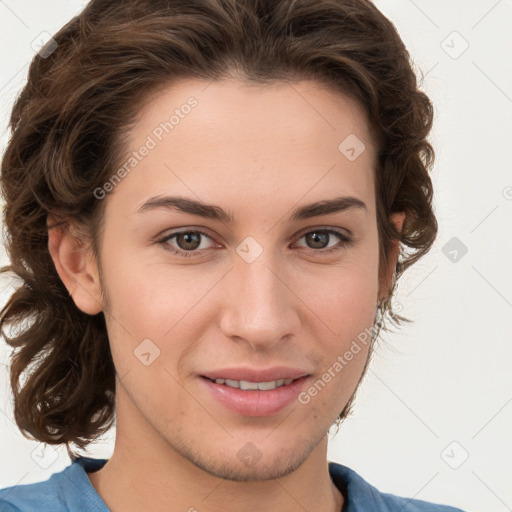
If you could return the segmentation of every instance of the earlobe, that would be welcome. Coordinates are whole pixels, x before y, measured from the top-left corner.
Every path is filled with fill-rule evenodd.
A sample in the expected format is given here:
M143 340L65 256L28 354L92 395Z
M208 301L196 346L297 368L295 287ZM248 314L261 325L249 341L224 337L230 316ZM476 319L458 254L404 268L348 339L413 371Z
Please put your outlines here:
M48 248L57 272L72 298L78 308L86 314L95 315L103 310L101 299L99 278L96 264L91 255L91 248L82 240L73 234L68 227L55 226L48 230ZM54 223L54 219L49 216L47 221L50 225Z
M388 257L388 263L387 268L383 269L383 275L380 280L379 295L379 304L388 297L392 290L396 266L400 252L400 241L396 238L391 241L391 248ZM405 212L396 212L391 215L390 218L395 225L398 231L401 232L404 220L405 220Z

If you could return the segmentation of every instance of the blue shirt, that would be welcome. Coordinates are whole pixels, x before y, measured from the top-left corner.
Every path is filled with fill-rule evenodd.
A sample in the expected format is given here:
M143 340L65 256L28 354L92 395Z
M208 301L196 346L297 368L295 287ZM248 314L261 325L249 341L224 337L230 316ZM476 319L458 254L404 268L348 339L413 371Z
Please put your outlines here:
M86 473L100 469L108 461L104 459L96 459L80 457L63 470L52 475L46 481L35 483L12 486L0 490L0 512L111 512L93 487ZM329 462L329 471L331 478L345 498L344 512L463 512L459 509L418 500L401 498L390 494L382 493L368 483L354 471L337 463Z

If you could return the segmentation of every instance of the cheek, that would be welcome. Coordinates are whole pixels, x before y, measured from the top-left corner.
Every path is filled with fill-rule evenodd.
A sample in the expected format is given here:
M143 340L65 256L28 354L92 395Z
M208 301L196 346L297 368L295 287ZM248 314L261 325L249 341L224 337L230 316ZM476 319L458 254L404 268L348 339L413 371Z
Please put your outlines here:
M310 285L304 291L309 308L316 314L311 317L310 325L317 325L314 336L318 341L318 354L321 361L316 379L303 396L305 402L310 401L310 411L319 413L326 408L334 414L333 419L340 413L355 390L362 374L368 356L377 306L378 284L378 248L376 244L367 251L360 251L356 257L347 258L342 266L329 269L329 274L317 280L317 287Z
M347 336L355 335L361 330L373 323L377 305L378 287L378 264L377 247L375 250L361 251L346 259L340 265L325 268L321 272L309 273L311 278L301 284L297 283L301 290L301 294L311 308L327 325L332 333L340 334L345 340Z
M166 262L164 257L156 262L149 258L144 259L143 254L135 255L111 260L105 266L105 273L108 277L108 287L112 301L112 313L116 320L129 330L149 337L151 335L161 338L201 301L218 279L217 275L202 273L191 266L180 266Z
M160 370L164 381L170 377L164 368L174 375L177 370L176 365L194 351L201 338L201 330L204 326L206 297L219 280L219 276L211 272L200 274L191 267L171 269L169 265L155 264L147 264L134 258L126 258L121 262L111 262L105 274L109 276L108 289L112 304L111 315L107 315L107 326L114 363L120 375L132 370L145 372L144 360L155 361L147 368L154 379Z

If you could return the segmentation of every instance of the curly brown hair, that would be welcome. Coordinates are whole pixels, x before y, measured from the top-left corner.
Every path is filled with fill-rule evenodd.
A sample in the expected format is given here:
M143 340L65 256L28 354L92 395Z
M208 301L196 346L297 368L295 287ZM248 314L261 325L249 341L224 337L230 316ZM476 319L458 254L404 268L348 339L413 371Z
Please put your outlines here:
M426 139L433 124L433 106L425 93L419 90L413 63L395 27L369 0L93 0L55 35L56 49L34 56L29 70L28 81L14 104L10 121L12 136L1 161L1 184L4 201L5 240L10 262L1 272L11 271L21 282L1 311L0 331L13 350L11 356L10 380L14 398L14 417L24 436L50 444L73 444L82 448L112 427L115 415L115 372L103 312L90 316L77 308L57 272L48 249L48 214L59 215L58 226L80 225L80 236L90 241L97 260L105 201L98 201L92 191L106 182L122 160L124 135L134 123L138 112L150 95L180 78L219 79L236 77L251 83L313 79L356 100L366 111L378 150L375 175L380 266L386 265L393 239L399 239L401 253L396 268L397 278L429 250L437 234L437 223L432 208L433 189L429 173L434 161L434 150ZM387 313L396 326L407 319L392 312L391 301L397 280L380 307L379 330ZM406 212L403 228L399 233L389 217L392 212ZM6 325L14 329L9 338L3 330Z

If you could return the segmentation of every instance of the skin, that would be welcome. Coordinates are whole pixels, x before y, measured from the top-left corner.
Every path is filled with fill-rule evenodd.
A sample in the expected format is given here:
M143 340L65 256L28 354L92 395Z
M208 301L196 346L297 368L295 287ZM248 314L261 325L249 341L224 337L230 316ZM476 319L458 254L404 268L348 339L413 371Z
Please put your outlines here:
M296 401L278 413L264 417L249 417L230 411L207 394L198 374L217 368L242 365L260 368L282 365L308 370L311 375L305 389L318 380L364 329L373 326L378 301L387 294L399 249L395 242L388 267L379 270L375 194L373 178L375 155L364 111L358 104L311 81L250 87L235 79L210 83L193 80L180 81L152 98L141 112L127 142L129 151L137 150L157 126L192 95L199 103L106 197L105 227L100 242L100 259L103 281L89 247L64 231L51 230L49 247L55 266L78 308L91 315L104 311L117 377L117 404L116 441L112 457L102 470L89 474L90 482L113 512L146 510L271 511L313 510L334 512L342 509L343 496L330 480L326 458L328 429L356 390L368 355L366 346L306 406ZM143 201L160 194L179 195L222 207L235 215L233 225L167 209L136 213ZM306 220L288 221L293 208L340 195L358 197L368 209L355 208ZM207 230L192 258L172 254L164 245L185 251L190 245L178 237L159 244L157 240L179 230ZM337 148L349 134L355 134L367 147L355 161L349 161ZM351 236L354 244L346 246L333 234L322 245L305 235L321 228L333 228ZM161 354L147 367L133 353L143 339L151 339ZM235 250L250 235L264 250L258 258L249 264ZM237 454L250 441L261 458L251 465L244 464ZM403 214L393 214L392 221L401 229ZM324 246L341 248L323 256Z

